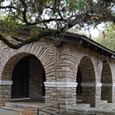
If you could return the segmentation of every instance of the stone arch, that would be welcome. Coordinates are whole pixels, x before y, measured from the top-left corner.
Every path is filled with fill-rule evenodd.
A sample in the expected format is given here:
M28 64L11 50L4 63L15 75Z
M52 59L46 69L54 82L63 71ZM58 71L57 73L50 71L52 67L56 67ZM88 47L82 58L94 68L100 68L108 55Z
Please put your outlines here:
M52 77L53 78L55 73L53 72L55 72L54 67L55 63L55 59L53 55L54 55L55 52L51 50L53 50L54 49L50 49L50 46L46 46L46 45L42 43L42 44L37 43L35 44L31 44L23 47L18 50L14 50L9 48L6 52L6 50L3 52L4 54L5 55L1 56L2 63L3 62L0 68L1 73L0 78L1 84L5 84L1 86L4 90L1 91L1 95L4 95L4 98L1 99L5 101L2 101L3 106L6 103L4 102L9 102L11 98L11 84L12 72L15 66L20 60L29 55L34 55L42 64L44 68L46 76L46 80L47 80ZM48 100L46 95L48 95L48 94L46 89L45 101L49 100L49 97Z
M45 92L44 81L46 81L45 71L43 66L39 59L38 58L31 54L27 53L20 53L10 58L10 59L5 66L3 73L4 80L14 81L13 82L13 84L11 86L11 99L15 100L19 98L29 98L39 100L37 99L42 100L42 97L45 96ZM6 76L8 77L5 77Z
M78 69L76 81L78 83L77 90L80 90L76 92L78 93L79 91L79 94L77 94L77 101L79 98L82 102L83 103L89 103L91 106L95 106L95 86L96 88L95 83L95 75L94 66L92 61L90 57L86 56L82 57L78 66Z
M102 85L101 92L101 99L103 100L107 100L108 102L112 102L112 75L111 68L108 62L107 61L103 61L103 66L101 76L101 81Z
M25 57L25 56L30 54L36 56L41 62L44 67L46 74L47 78L46 79L50 77L52 77L53 79L54 73L52 71L56 71L52 68L54 68L55 62L55 58L53 56L55 52L51 51L54 50L49 48L51 47L46 46L43 44L39 44L35 43L37 44L32 44L25 46L18 50L9 49L6 51L2 53L4 53L3 57L1 57L2 62L3 62L0 68L1 74L0 76L2 77L0 79L3 80L8 80L10 76L8 75L12 74L10 72L18 61L22 58ZM52 73L50 73L51 70ZM8 66L11 65L13 66Z
M5 80L11 80L13 70L15 66L18 62L19 61L23 58L29 55L29 53L27 53L21 52L23 53L19 53L15 55L10 58L9 59L5 65L4 66L2 73L2 78L0 79Z

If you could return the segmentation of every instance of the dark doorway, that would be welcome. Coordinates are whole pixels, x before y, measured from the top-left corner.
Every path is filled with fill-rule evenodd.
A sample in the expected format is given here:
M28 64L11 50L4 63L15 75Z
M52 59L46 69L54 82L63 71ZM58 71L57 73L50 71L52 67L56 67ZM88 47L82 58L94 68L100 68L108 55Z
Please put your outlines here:
M46 81L45 72L44 68L40 61L33 55L29 55L25 57L20 60L16 65L13 71L12 75L12 79L13 83L11 89L11 97L12 99L25 98L31 98L31 100L37 99L41 100L45 95L45 90L44 81Z
M82 85L81 87L82 77L80 67L78 66L77 79L76 83L77 81L78 84L77 85L76 94L79 95L82 93Z
M29 58L26 57L26 58L21 59L16 65L14 69L12 79L13 83L11 91L12 91L11 94L11 98L24 98L29 97Z

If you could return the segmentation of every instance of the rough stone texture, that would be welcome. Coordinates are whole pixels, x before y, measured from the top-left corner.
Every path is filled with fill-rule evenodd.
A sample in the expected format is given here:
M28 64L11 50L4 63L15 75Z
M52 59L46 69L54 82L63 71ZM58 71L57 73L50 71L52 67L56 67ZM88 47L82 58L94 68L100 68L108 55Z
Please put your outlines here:
M115 89L113 86L107 87L109 86L104 87L104 83L108 83L110 84L115 83L115 71L114 73L115 67L115 60L111 58L105 56L99 53L94 52L94 51L87 48L83 47L79 44L74 44L64 43L62 47L55 47L52 41L44 40L40 41L40 42L27 45L17 50L15 50L11 49L4 45L1 45L0 52L0 79L3 80L11 80L13 70L18 61L19 61L24 57L28 55L34 55L40 62L44 68L47 82L77 82L77 77L78 67L80 68L81 74L81 80L79 84L83 83L87 83L87 86L81 86L82 88L82 93L78 96L82 99L82 103L88 103L92 106L96 106L100 104L101 100L106 100L110 102L115 102ZM76 87L73 88L69 87L45 87L45 102L47 103L51 103L59 101L61 103L67 105L76 105L76 95L77 97L76 91ZM37 77L32 76L34 77L31 77L30 88L32 92L31 92L30 96L36 97L41 95L42 91L40 91L41 78L41 76ZM10 91L11 86L1 86L0 92L0 103L3 104L7 101L9 100L11 93L11 89ZM32 68L30 73L35 75L37 74L41 74L37 71L33 71L33 69L38 68L35 64L31 63L31 68ZM102 82L102 87L97 85L95 85ZM92 86L88 86L88 84L95 84ZM39 89L38 93L35 92ZM37 80L36 81L36 83L33 81ZM33 82L36 84L34 84L31 82ZM109 92L107 90L108 88ZM4 98L1 97L3 96Z
M35 100L36 99L40 99L38 100L42 99L42 86L43 86L42 82L42 78L46 76L43 76L43 68L40 62L39 60L38 62L38 59L33 57L33 58L30 59L30 65L29 63L30 68L29 66L30 70L29 68L30 76L30 80L29 83L30 83L29 87L30 85L29 90L30 90L29 92L30 94L29 93L30 98Z
M4 102L9 102L11 98L11 86L7 85L0 85L0 106L2 106L6 103Z

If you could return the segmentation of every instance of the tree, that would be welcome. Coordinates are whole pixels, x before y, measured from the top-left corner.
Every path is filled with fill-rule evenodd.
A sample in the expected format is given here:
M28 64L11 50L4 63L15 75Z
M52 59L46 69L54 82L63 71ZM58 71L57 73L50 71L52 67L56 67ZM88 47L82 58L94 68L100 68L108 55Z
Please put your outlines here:
M113 50L114 52L115 50L115 25L112 23L110 23L106 26L105 27L104 31L100 34L98 38L95 38L96 41L109 49Z
M102 22L106 22L110 21L114 23L115 23L115 12L114 14L115 1L113 0L0 0L0 10L3 14L0 22L1 27L0 40L2 41L10 47L16 49L17 49L23 46L32 42L36 42L40 40L41 38L49 36L49 35L55 38L62 38L65 32L66 32L73 27L76 28L81 28L85 26L89 26L92 25L95 27ZM23 38L19 36L20 31L25 31L25 32L29 31L29 33L32 33L29 38L30 39L21 39ZM9 36L10 34L11 38L9 39L13 39L17 42L11 42L6 35ZM4 35L1 33L5 33Z

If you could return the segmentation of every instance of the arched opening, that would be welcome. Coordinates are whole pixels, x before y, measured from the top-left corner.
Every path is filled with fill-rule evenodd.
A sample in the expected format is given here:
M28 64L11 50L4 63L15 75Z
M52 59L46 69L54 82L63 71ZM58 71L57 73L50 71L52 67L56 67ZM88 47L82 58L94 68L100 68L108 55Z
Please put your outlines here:
M101 89L101 100L107 100L108 102L112 102L112 75L110 65L105 61L104 60L103 65L101 77L102 88Z
M95 106L95 76L94 67L92 62L90 58L86 56L84 56L81 60L78 66L77 76L76 78L77 84L78 84L76 89L77 91L76 90L77 96L77 102L81 101L79 102L84 103L88 103L92 106Z
M12 75L12 79L13 83L11 89L11 97L12 99L19 98L25 98L29 97L29 78L30 80L29 76L30 78L29 73L29 60L27 59L30 59L26 57L26 58L21 59L16 65L13 71Z
M40 61L33 55L28 55L24 57L17 62L12 72L12 78L11 78L13 82L12 86L11 87L11 98L12 100L16 100L23 99L21 100L27 99L34 100L38 100L42 101L44 99L43 97L45 96L45 92L44 81L46 81L45 72L44 68Z
M82 94L82 86L81 85L82 81L82 77L80 67L78 66L77 79L76 78L77 86L76 92L77 96L78 96Z

